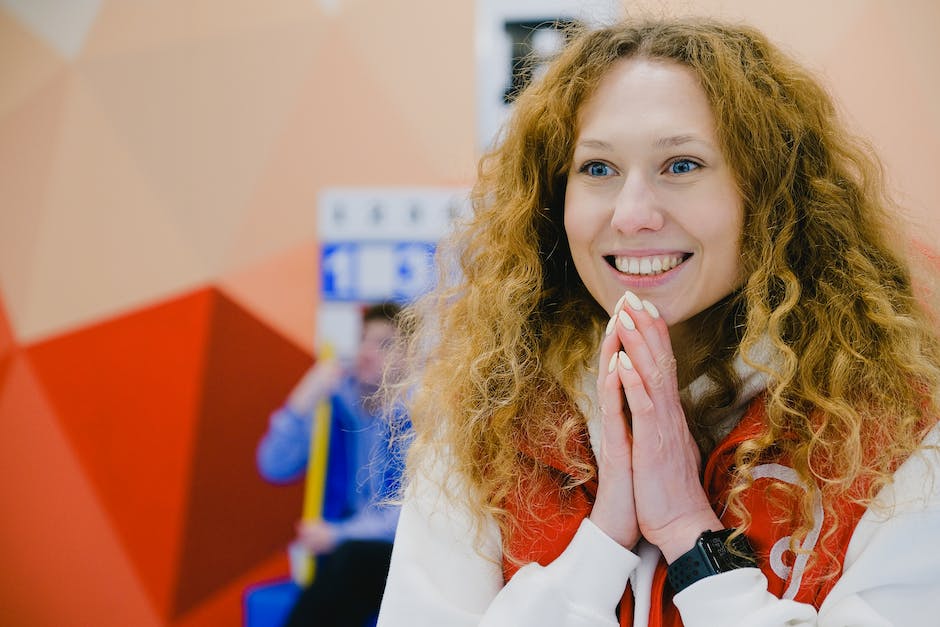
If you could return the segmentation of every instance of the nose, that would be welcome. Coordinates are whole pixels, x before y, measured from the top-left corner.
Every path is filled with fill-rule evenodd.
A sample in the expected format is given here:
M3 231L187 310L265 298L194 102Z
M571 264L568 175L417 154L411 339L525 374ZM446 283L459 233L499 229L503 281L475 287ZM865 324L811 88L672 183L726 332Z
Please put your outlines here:
M646 230L651 231L658 231L664 226L665 217L654 188L646 178L639 172L633 172L625 178L622 187L616 197L611 222L612 227L619 231L626 233L632 233Z

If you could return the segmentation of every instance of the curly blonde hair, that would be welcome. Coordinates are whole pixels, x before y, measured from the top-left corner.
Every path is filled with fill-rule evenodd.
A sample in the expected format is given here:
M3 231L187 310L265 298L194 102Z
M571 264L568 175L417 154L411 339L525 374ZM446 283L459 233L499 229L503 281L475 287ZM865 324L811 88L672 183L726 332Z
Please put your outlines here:
M473 213L445 246L438 289L404 313L409 330L411 375L404 387L416 434L409 461L410 476L439 454L470 489L470 508L480 522L493 515L505 533L515 521L503 506L509 497L526 504L526 487L547 470L519 451L550 446L572 473L559 488L563 492L596 476L592 461L574 455L566 444L584 430L584 417L573 409L592 370L601 332L609 314L590 296L574 269L563 226L565 184L578 131L578 112L613 63L624 56L669 60L693 70L711 104L723 152L735 175L745 205L741 288L702 314L701 334L683 355L682 380L704 373L714 384L708 394L685 407L691 430L705 452L715 444L713 426L736 397L740 383L731 364L738 353L747 357L758 342L769 342L780 358L752 365L768 373L767 420L763 433L739 446L729 508L747 525L751 522L739 498L751 482L750 472L771 449L788 457L809 490L793 492L798 501L796 544L813 525L813 502L821 492L824 504L846 497L867 505L902 461L915 451L937 414L940 353L932 319L915 294L901 239L892 231L892 206L885 196L880 167L866 145L844 130L829 96L809 74L751 28L697 19L639 21L577 32L541 78L522 93L496 147L482 158L472 195Z

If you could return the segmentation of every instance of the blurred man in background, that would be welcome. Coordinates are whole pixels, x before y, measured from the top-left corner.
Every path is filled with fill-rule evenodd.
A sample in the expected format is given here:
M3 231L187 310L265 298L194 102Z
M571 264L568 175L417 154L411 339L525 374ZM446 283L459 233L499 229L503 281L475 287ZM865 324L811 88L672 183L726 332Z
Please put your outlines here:
M303 476L308 463L313 416L318 403L327 399L331 406L331 430L322 521L299 521L296 542L317 559L316 580L304 590L286 625L345 625L361 627L368 618L377 613L386 579L399 508L386 502L398 489L403 463L401 447L390 439L393 432L397 437L408 421L404 415L384 417L377 394L387 364L394 364L400 307L388 302L368 307L363 313L362 335L354 366L348 373L334 360L321 360L314 364L292 390L284 405L272 414L269 426L256 451L259 471L270 482L287 483Z

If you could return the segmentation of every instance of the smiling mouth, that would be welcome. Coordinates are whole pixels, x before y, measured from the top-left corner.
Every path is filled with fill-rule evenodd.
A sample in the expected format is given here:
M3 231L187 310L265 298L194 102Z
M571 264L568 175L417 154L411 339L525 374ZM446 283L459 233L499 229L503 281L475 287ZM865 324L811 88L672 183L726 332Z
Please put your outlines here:
M609 255L604 257L607 262L620 273L637 276L654 276L663 274L679 266L691 257L692 253L682 253L684 254L654 255L640 257L618 256Z

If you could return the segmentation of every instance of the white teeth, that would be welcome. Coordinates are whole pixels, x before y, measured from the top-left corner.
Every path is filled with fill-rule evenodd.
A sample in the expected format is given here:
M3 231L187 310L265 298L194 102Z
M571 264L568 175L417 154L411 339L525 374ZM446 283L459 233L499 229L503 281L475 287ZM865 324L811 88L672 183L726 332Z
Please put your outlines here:
M662 273L670 270L682 263L683 257L679 255L660 255L658 256L636 257L614 257L614 264L618 271L628 274L637 275L653 275Z

